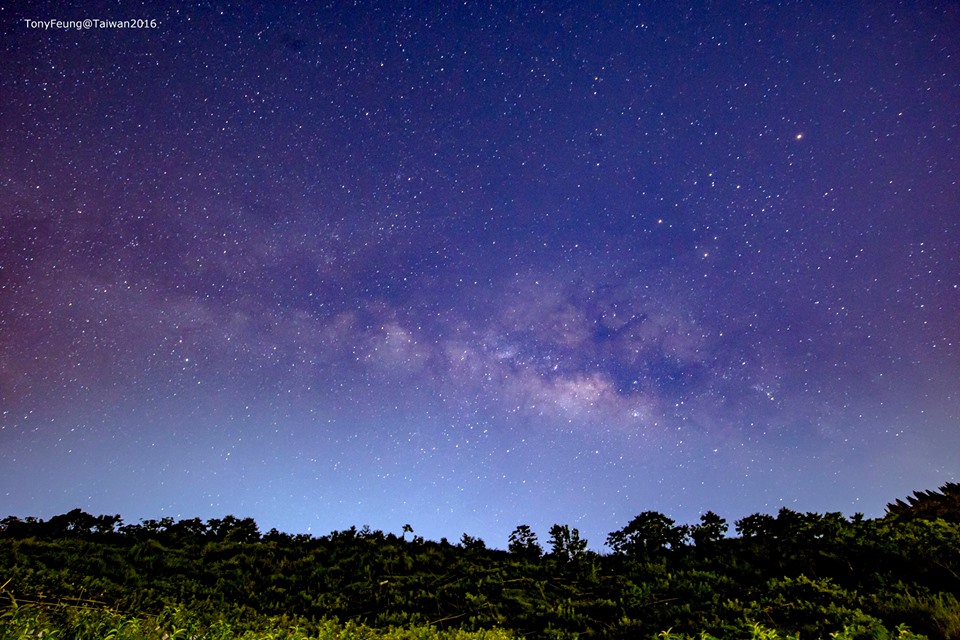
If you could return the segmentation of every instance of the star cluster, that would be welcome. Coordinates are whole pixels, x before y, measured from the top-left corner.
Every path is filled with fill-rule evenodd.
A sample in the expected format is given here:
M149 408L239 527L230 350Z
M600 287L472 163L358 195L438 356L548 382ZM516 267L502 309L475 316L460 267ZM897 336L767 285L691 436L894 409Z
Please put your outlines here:
M960 14L951 3L882 3L859 7L705 3L693 5L333 3L329 6L199 2L174 7L96 4L85 14L53 4L3 6L0 129L0 505L6 514L50 516L77 507L127 518L253 516L265 528L322 533L363 523L394 532L407 522L427 537L478 535L498 547L521 522L543 532L555 522L577 525L597 548L607 533L648 508L691 523L708 508L730 518L781 507L879 514L887 500L957 479L960 444L960 163L957 140L960 123ZM156 19L155 29L42 29L29 20Z

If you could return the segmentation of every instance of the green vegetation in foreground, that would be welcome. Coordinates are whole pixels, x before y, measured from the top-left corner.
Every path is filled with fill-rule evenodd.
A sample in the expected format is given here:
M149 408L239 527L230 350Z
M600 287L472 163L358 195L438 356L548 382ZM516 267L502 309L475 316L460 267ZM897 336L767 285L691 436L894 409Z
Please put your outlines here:
M505 629L466 631L460 629L440 630L427 626L378 629L350 621L342 624L335 620L322 620L315 623L293 624L286 618L267 618L254 628L240 629L223 620L203 624L179 607L169 609L156 616L126 616L105 608L81 607L61 604L51 607L23 606L14 602L0 617L0 640L24 640L38 638L53 640L188 640L417 640L509 640L516 637Z
M483 541L465 534L458 543L427 541L404 525L402 535L354 528L320 537L260 531L253 520L236 518L146 521L127 526L119 516L93 516L78 510L46 520L12 517L0 520L0 640L52 638L74 639L327 638L639 638L672 640L747 639L959 639L960 631L960 485L950 484L889 505L886 516L876 519L780 510L776 515L755 514L736 521L732 538L726 520L709 511L695 525L677 525L663 513L643 512L606 539L609 554L592 553L575 528L553 525L545 551L531 527L520 524L510 536L508 550L489 549Z
M512 632L502 629L467 631L460 629L439 630L429 626L378 629L350 621L342 624L335 620L323 620L303 626L293 625L286 619L267 619L259 628L240 630L221 620L205 626L200 624L178 607L165 611L159 615L142 617L126 616L105 608L61 604L51 607L24 606L12 601L9 607L0 617L0 640L24 640L38 638L53 640L174 640L191 638L197 640L513 640L518 637ZM756 623L745 637L751 640L799 640L799 635L784 635ZM696 636L677 634L668 629L656 635L661 640L721 640L704 632ZM901 640L916 640L924 638L901 627L895 637ZM845 640L856 636L845 631L830 635L837 640Z

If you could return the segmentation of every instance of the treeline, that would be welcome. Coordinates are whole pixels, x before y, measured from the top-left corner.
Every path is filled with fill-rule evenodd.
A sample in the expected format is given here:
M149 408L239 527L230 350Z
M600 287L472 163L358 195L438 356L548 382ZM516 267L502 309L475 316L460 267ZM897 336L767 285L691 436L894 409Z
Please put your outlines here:
M420 635L496 633L496 637L587 638L779 637L960 639L960 485L952 483L890 504L883 518L798 512L783 508L776 515L754 514L730 524L711 511L693 525L679 525L661 513L645 511L606 538L607 554L592 552L574 527L554 524L543 543L529 526L519 525L510 536L508 550L489 549L483 540L465 534L458 542L424 540L406 525L399 534L354 527L324 536L290 535L273 529L263 534L252 518L149 520L125 525L119 515L92 516L78 509L46 520L10 516L0 521L0 584L10 603L0 618L0 636L5 623L24 619L66 639L92 609L112 619L151 620L145 627L174 638L174 611L188 637L214 637L212 629L231 629L234 637L280 628L318 637L358 637L421 629Z

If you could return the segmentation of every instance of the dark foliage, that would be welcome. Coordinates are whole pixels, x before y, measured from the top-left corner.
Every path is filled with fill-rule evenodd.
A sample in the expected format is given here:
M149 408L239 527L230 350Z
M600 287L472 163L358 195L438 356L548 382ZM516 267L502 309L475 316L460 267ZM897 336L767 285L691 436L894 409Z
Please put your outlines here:
M508 551L488 548L484 541L465 534L458 545L424 540L405 525L401 535L356 527L319 537L260 531L253 519L228 516L210 521L161 519L125 525L119 516L93 516L77 510L46 520L10 516L0 521L0 582L9 596L35 603L93 602L119 612L157 616L185 605L198 618L254 629L265 620L283 619L299 625L337 618L379 628L430 625L438 629L478 630L502 627L527 637L651 638L669 628L674 638L706 632L718 637L749 637L757 624L806 638L894 638L902 624L933 639L960 638L960 530L957 485L947 485L938 492L923 492L893 506L881 520L782 510L775 516L757 513L736 522L737 537L727 537L727 521L709 511L695 525L679 525L663 514L645 511L607 538L612 554L590 552L576 529L557 524L549 530L549 550L545 555L531 527L522 524L510 535Z
M892 503L887 505L887 515L901 520L923 519L928 520L941 519L954 523L960 523L960 483L947 483L937 491L918 491L904 501L899 499Z

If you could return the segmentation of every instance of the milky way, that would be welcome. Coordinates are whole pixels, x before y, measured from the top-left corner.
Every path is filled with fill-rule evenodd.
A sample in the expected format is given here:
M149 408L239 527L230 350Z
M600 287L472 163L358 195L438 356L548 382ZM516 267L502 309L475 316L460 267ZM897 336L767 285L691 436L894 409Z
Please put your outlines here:
M730 519L781 508L879 515L891 499L958 479L960 436L960 12L954 3L874 3L858 8L823 4L709 3L690 5L567 2L529 5L344 2L276 7L204 2L170 7L17 3L0 8L0 513L46 517L75 508L139 518L253 516L263 528L321 534L355 525L457 539L464 531L502 548L515 525L529 524L544 537L553 522L578 526L594 547L640 511L655 509L685 523L709 508ZM146 20L145 28L44 28L45 20Z

